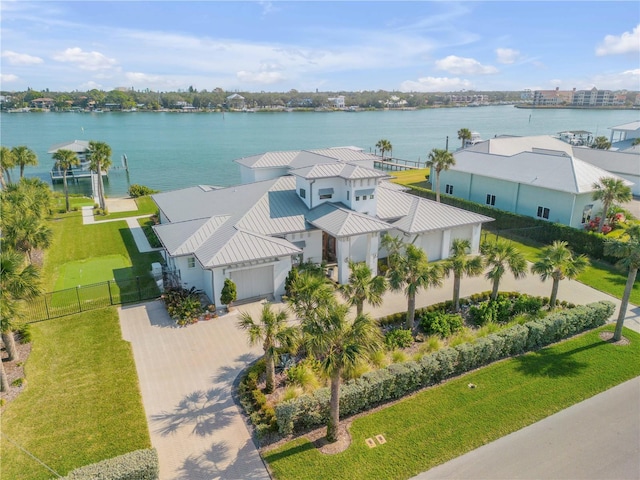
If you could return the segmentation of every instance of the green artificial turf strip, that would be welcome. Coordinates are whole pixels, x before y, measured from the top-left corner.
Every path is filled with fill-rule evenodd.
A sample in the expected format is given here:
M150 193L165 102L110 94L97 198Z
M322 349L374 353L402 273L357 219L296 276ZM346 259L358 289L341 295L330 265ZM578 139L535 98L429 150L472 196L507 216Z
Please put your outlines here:
M59 275L55 285L55 290L60 290L74 287L80 285L88 285L100 282L109 281L126 274L131 271L131 265L127 258L121 255L116 254L114 255L108 255L66 263L61 266L59 270Z
M632 341L628 346L615 346L599 339L599 329L543 350L500 362L426 390L387 408L354 420L350 430L352 441L347 451L334 455L323 455L305 439L298 439L266 453L264 457L278 480L316 479L321 471L323 478L376 479L406 479L546 417L625 381L640 375L640 335L625 328L624 335ZM365 439L383 434L387 443L370 449L365 443ZM478 388L470 389L468 383L475 383ZM602 328L612 330L613 325Z
M72 469L150 446L149 434L138 385L138 380L130 344L122 339L116 308L109 308L66 317L32 325L33 343L32 352L26 364L27 387L3 412L1 421L2 433L26 449L63 476ZM51 473L4 438L1 443L2 478L42 480L53 477Z

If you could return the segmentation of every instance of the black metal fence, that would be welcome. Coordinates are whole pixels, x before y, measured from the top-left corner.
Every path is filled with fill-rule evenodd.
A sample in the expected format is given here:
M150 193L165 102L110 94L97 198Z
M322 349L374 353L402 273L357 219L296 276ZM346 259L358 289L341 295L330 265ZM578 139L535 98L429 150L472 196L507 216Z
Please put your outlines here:
M74 314L99 308L122 304L131 303L157 298L161 295L160 288L152 276L139 276L135 277L117 280L113 280L51 292L26 302L24 309L25 317L29 323L37 322Z

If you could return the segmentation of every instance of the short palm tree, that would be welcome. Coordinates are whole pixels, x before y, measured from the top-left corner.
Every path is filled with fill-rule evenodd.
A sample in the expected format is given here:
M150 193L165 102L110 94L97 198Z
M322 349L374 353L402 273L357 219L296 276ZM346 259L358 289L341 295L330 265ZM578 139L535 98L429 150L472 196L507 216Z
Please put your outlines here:
M30 149L26 146L18 146L12 148L12 152L15 160L15 165L20 167L20 178L24 178L24 170L26 165L33 166L38 166L38 159L36 154Z
M469 129L465 128L461 128L457 133L458 137L462 142L462 147L463 149L465 145L465 141L470 140L472 137L472 133Z
M508 270L513 274L515 279L519 279L526 276L527 268L527 263L524 255L508 242L504 240L498 240L495 242L485 242L481 245L480 250L485 260L485 264L489 269L486 274L486 278L493 282L491 299L496 301L498 293L500 280Z
M53 233L50 227L40 219L26 212L15 210L5 216L2 221L3 227L3 233L6 244L18 251L26 254L31 264L33 249L45 249L50 246Z
M449 170L450 167L455 165L455 159L452 153L447 151L448 150L434 148L429 154L426 166L436 171L436 198L437 202L440 202L440 173L443 171Z
M611 142L604 136L597 136L599 137L595 137L591 146L592 149L607 150L612 147L611 146Z
M243 312L240 317L237 325L242 329L248 331L249 341L251 345L262 343L266 365L266 392L269 393L273 392L275 385L275 364L280 353L284 351L292 351L297 343L298 331L296 327L287 324L287 311L273 312L271 304L267 303L263 307L260 320L257 321L252 318L248 312Z
M368 265L364 262L356 263L350 261L349 266L350 270L349 283L340 286L339 289L344 298L349 306L356 306L356 315L359 316L363 314L364 302L368 303L375 307L382 305L383 300L382 296L387 288L387 283L386 278L379 276L372 276L372 272Z
M104 188L102 174L103 171L108 171L112 164L111 159L112 152L111 148L107 143L95 141L90 141L88 157L90 161L90 169L96 173L98 177L97 186L97 192L100 208L104 209L105 207Z
M444 274L439 264L429 264L425 251L409 243L405 249L404 254L396 253L392 254L391 263L392 267L388 272L388 279L392 290L398 291L403 290L408 301L406 321L406 328L413 330L415 321L416 295L421 288L438 287L442 285Z
M640 225L634 225L626 230L625 235L629 237L625 242L621 239L617 240L606 240L604 253L621 259L616 263L616 267L628 270L628 274L624 292L621 301L620 309L615 328L613 340L617 341L621 339L623 325L627 310L632 289L636 279L640 265Z
M453 296L454 310L458 313L460 306L460 290L461 278L465 275L473 277L482 274L484 270L484 263L481 256L470 256L469 252L471 248L471 244L469 240L463 239L454 239L451 248L451 255L443 264L443 268L446 275L453 273L454 278L453 287Z
M553 244L542 249L538 256L538 260L531 266L532 273L539 274L542 281L552 278L553 282L550 300L550 308L555 308L560 280L576 278L590 264L588 259L585 255L574 256L565 241L554 241Z
M336 301L334 286L323 277L309 272L304 271L293 279L289 286L288 304L299 319L307 318L319 314L324 311Z
M592 196L593 200L600 200L603 204L603 212L600 219L598 230L602 232L605 222L608 218L609 211L612 205L616 203L624 203L629 202L632 198L632 193L630 187L627 186L622 179L618 179L611 177L601 177L599 181L593 184L594 191Z
M66 212L70 211L69 197L67 181L67 173L72 167L80 165L80 160L75 152L64 149L60 149L55 152L52 157L55 161L55 166L62 171L63 177L63 183L65 198Z
M302 320L302 327L304 343L307 350L319 360L321 371L330 378L330 413L327 425L327 433L326 437L329 442L335 442L338 438L340 385L343 372L353 368L369 357L370 354L380 348L381 342L381 334L375 320L367 315L357 316L352 322L348 318L349 306L335 303L321 315L316 315Z
M2 146L0 149L0 185L3 190L11 183L10 170L12 168L15 166L15 158L12 152L8 147ZM5 179L5 173L7 178Z
M392 147L391 143L387 140L386 139L382 139L377 142L375 146L379 149L381 153L381 156L384 160L384 156L385 152L390 152L392 151Z

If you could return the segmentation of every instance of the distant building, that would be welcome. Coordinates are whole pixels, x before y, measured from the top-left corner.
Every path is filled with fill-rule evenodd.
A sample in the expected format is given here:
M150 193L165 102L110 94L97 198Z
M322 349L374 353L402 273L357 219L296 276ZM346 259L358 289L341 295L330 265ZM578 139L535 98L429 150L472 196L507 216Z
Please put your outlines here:
M329 106L334 108L343 109L344 109L346 105L345 102L345 97L342 95L335 97L329 97L328 100Z
M55 103L54 99L48 98L36 98L38 99L34 99L30 102L30 106L33 108L49 109L55 105Z
M243 109L246 107L245 98L242 96L236 93L234 93L226 98L226 103L228 107L228 108L235 109Z
M535 90L533 96L533 106L550 106L569 105L572 101L574 91L560 91L558 87L554 90Z

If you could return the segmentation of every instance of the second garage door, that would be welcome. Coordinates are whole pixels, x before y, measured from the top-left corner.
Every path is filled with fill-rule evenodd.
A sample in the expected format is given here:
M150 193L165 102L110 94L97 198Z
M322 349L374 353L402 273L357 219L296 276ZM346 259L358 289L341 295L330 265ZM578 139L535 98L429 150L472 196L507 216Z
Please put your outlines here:
M236 285L237 291L237 299L240 300L263 296L272 295L274 291L273 269L273 265L268 266L231 272L231 278Z

